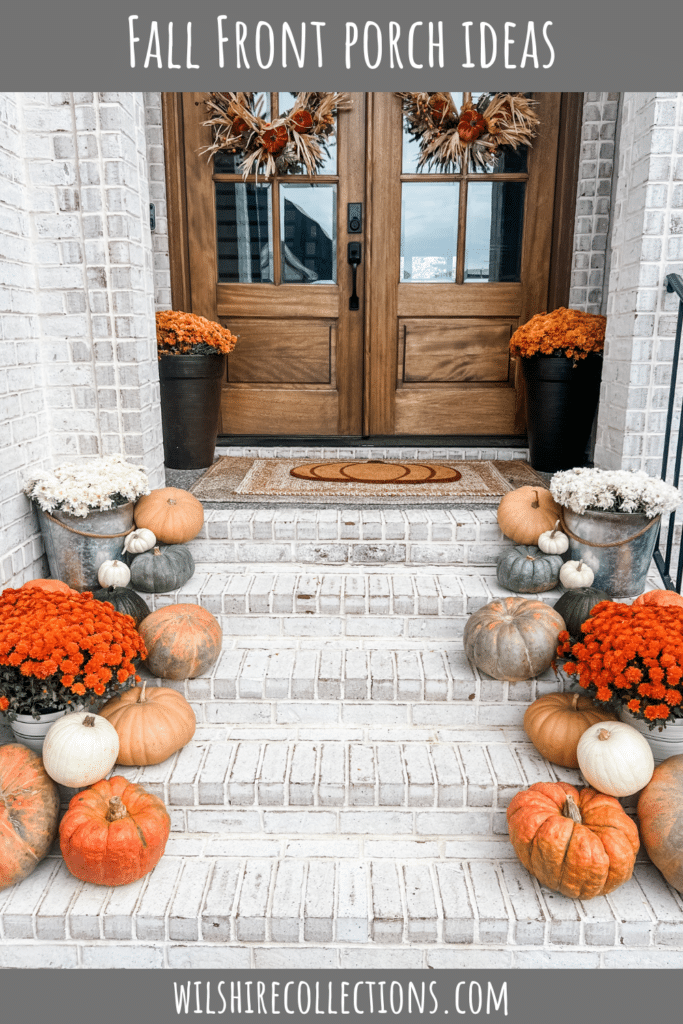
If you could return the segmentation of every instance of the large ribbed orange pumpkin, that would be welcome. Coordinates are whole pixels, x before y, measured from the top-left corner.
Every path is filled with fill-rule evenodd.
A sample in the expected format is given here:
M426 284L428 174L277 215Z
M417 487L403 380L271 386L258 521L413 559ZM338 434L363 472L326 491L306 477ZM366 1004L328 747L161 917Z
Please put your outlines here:
M650 781L640 794L637 809L641 837L648 855L670 884L683 895L683 755L676 755L666 759L656 767Z
M99 713L113 725L119 737L119 752L116 763L126 765L149 765L161 763L190 741L196 731L196 719L193 710L183 695L174 689L155 686L147 688L146 680L141 687L134 687L114 697L103 706Z
M22 744L7 744L0 747L0 889L6 888L26 878L47 854L57 834L59 806L59 789L47 774L40 755Z
M195 677L206 673L220 655L222 641L222 630L216 618L207 610L196 604L176 604L159 609L142 621L139 628L148 652L145 664L151 673L158 677L176 680Z
M73 797L59 828L61 851L69 871L80 880L108 886L126 885L142 877L152 870L161 858L170 832L170 818L162 800L121 776L115 776L96 783Z
M201 502L186 490L178 488L168 487L154 490L138 499L135 505L134 515L136 527L150 529L157 540L165 544L183 544L197 536L204 522L204 511Z
M578 789L564 782L536 784L514 796L507 811L510 840L521 862L543 885L570 898L586 900L611 892L632 876L639 845L638 829L615 797L602 794L589 787Z
M634 605L649 604L664 606L671 605L683 606L683 595L676 592L665 589L663 590L652 590L636 598L633 602Z

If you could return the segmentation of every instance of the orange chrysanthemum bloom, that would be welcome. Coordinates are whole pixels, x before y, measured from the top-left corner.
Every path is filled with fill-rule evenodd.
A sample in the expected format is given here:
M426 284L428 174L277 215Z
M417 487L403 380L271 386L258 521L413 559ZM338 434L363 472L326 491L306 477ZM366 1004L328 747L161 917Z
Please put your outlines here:
M190 354L203 351L206 345L209 352L228 353L234 349L237 339L228 329L199 315L176 311L162 311L156 313L157 345L159 354Z
M560 640L557 656L569 656L563 670L570 676L578 674L580 685L596 699L615 707L624 706L636 717L649 723L672 721L683 716L683 608L675 605L627 605L616 602L604 603L595 607L583 626L584 642L571 645Z
M561 307L552 312L537 314L514 332L510 340L510 351L512 355L527 357L539 354L562 354L576 361L585 358L591 352L603 352L607 317Z

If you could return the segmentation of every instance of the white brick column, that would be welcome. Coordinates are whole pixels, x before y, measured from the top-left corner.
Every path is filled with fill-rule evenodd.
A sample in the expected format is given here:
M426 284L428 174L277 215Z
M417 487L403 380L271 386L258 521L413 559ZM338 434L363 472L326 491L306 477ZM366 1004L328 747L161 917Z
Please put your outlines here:
M657 476L660 471L673 343L678 301L665 293L664 278L671 272L683 273L683 93L625 93L618 153L618 172L612 218L611 266L607 307L608 323L595 455L595 464L600 467L643 469Z

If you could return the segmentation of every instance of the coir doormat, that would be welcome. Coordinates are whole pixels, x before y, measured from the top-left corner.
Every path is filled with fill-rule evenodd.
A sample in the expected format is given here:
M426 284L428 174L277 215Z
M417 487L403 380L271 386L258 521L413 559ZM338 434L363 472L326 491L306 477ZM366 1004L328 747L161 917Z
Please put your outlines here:
M214 464L190 489L200 501L212 503L273 503L332 504L351 499L357 504L406 505L434 504L457 505L497 505L502 495L523 483L539 483L540 479L527 463L517 460L492 462L476 460L459 461L439 460L438 465L449 471L454 478L407 486L399 482L372 482L346 479L342 482L322 479L305 479L291 473L307 466L316 467L316 473L322 473L321 467L347 465L339 460L261 459L228 456L219 458ZM386 459L383 465L400 467L405 465L403 461ZM432 466L438 463L422 463L410 461L413 466ZM357 465L364 465L360 460L355 460Z

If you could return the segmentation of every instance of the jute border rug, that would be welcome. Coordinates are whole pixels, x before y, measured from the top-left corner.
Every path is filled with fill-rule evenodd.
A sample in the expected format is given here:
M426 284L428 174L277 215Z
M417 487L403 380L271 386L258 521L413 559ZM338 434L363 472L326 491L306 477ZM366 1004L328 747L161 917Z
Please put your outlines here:
M518 460L504 461L456 460L439 459L437 463L459 474L459 479L406 486L399 483L338 482L315 479L304 479L292 475L292 469L307 466L338 466L341 460L259 459L236 457L221 457L191 488L192 493L203 502L221 504L300 504L329 505L350 501L354 504L387 506L396 505L418 507L423 504L453 506L496 506L503 495L516 486L542 482L537 474L524 462ZM385 464L403 465L402 461L386 459Z

